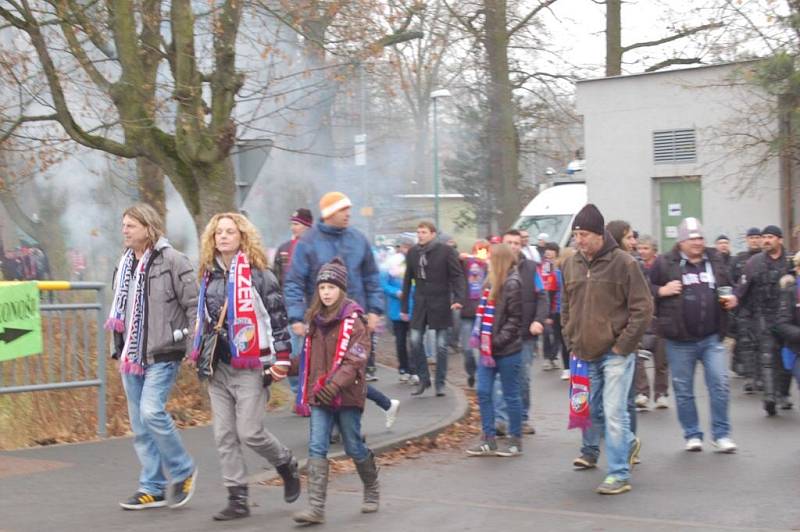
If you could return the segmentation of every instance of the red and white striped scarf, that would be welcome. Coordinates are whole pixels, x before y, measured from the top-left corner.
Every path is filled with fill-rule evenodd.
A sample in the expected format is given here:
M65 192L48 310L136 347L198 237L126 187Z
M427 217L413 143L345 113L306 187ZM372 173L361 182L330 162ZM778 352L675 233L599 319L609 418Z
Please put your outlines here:
M494 320L495 305L494 300L489 299L490 290L487 286L483 292L479 305L476 311L476 316L472 334L474 341L480 352L480 363L486 367L495 367L495 362L492 356L492 332Z

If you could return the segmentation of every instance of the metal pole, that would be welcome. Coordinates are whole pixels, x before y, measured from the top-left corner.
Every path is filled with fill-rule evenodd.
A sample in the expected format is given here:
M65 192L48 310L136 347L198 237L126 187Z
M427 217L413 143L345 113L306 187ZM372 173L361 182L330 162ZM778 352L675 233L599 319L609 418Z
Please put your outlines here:
M439 208L439 172L438 149L437 113L437 102L438 98L433 98L433 131L434 173L434 222L438 232L441 232Z
M97 432L99 437L103 438L107 436L106 424L107 420L106 401L107 382L106 373L106 357L108 357L105 332L103 325L104 321L103 304L105 300L103 287L101 286L96 293L100 307L97 311L98 316L97 327L97 378L100 382L98 389L98 407Z

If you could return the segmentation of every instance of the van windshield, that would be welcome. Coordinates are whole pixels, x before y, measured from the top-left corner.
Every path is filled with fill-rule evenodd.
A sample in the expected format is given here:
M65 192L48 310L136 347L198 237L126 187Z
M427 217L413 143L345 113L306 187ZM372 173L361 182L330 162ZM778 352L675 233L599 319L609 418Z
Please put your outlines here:
M545 233L549 236L548 240L557 244L562 245L565 235L568 231L572 215L567 214L565 215L547 215L525 216L521 217L515 225L517 229L528 231L530 242L535 243L540 233Z

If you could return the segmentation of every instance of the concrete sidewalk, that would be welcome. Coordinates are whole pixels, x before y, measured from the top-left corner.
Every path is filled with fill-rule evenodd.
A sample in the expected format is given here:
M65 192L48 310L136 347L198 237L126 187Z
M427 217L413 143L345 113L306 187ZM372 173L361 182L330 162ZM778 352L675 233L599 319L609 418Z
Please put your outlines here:
M116 504L136 491L139 466L129 437L80 444L62 445L0 453L0 531L30 531L34 530L83 531L94 527L104 530L219 530L210 519L211 514L223 507L227 495L222 485L217 454L210 426L181 431L184 442L198 464L199 474L197 492L187 507L179 510L154 510L146 512L125 512ZM378 373L380 380L372 384L390 397L402 400L397 421L391 430L386 430L384 411L368 401L362 425L368 446L377 452L399 446L410 440L438 432L463 417L467 410L466 398L460 390L450 386L446 397L436 398L430 390L421 397L410 397L413 388L397 382L396 371L381 367ZM268 428L302 460L307 457L308 419L295 416L288 411L268 416ZM265 526L264 517L280 516L281 528L289 524L289 514L304 504L304 497L293 506L284 504L281 497L282 489L259 486L252 489L253 507L253 518L244 521ZM246 449L246 458L251 478L257 480L273 474L264 460ZM331 457L343 455L341 444L332 448Z

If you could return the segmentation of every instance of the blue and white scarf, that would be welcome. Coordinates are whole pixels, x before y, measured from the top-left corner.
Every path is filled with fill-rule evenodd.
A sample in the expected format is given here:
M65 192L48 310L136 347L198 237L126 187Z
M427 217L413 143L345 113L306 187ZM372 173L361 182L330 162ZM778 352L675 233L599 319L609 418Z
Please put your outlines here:
M123 255L118 266L114 296L109 316L104 326L108 330L121 333L125 332L125 342L120 358L120 371L124 373L142 375L144 371L145 362L143 354L144 348L142 341L144 337L143 332L147 322L145 298L145 293L147 269L152 250L148 249L138 262L134 271L135 256L133 250L128 249ZM125 325L131 282L133 282L133 303L127 331L125 331Z

